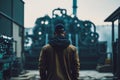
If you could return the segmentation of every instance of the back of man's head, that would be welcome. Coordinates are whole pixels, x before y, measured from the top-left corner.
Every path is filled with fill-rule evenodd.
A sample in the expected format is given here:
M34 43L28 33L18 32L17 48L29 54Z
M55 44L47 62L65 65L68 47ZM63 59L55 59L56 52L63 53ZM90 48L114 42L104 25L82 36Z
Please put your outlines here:
M55 26L55 33L59 35L65 32L65 29L63 24L58 24L56 25Z

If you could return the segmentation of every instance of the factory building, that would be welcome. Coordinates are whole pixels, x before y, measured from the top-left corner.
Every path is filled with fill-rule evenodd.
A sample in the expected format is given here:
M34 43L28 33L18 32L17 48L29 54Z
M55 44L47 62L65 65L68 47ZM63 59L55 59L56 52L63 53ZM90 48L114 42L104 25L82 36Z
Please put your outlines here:
M10 80L11 76L14 76L19 74L22 69L20 69L20 67L22 68L21 64L23 60L22 57L24 50L24 46L23 48L24 44L23 45L24 41L24 2L21 0L0 0L0 80Z
M21 57L21 53L22 54L24 49L23 48L23 38L24 34L23 36L24 32L24 2L21 0L6 0L8 1L4 0L0 0L0 34L3 35L10 37L12 37L16 42L16 46L17 44L16 49L16 53L17 57Z

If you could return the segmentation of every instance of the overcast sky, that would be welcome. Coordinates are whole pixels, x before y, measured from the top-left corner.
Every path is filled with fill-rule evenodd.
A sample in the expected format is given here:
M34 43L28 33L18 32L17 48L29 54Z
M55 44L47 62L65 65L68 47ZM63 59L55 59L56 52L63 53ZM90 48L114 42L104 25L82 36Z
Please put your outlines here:
M119 7L120 7L120 0L77 0L78 4L77 2L78 9L77 7L77 15L80 20L88 20L92 21L95 25L104 25L109 23L103 21L105 20L105 19ZM59 8L63 8L67 9L68 16L69 15L73 14L72 13L72 0L23 0L25 3L25 7L24 22L25 22L24 26L27 27L34 27L36 19L40 17L42 17L46 15L47 13L50 16L52 16L52 10L59 7Z

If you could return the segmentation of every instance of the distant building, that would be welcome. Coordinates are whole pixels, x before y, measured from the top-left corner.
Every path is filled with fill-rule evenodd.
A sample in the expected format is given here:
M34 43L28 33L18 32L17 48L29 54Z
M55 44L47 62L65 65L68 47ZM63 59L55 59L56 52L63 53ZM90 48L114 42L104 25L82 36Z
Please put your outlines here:
M110 26L112 25L99 25L95 27L97 28L96 29L99 34L99 41L107 41L107 46L108 44L107 51L108 52L112 52L112 46L111 41L112 37L111 39L112 32L111 34L112 28ZM118 29L116 24L115 27L115 31L119 30ZM117 38L117 34L118 35L116 31L115 36L115 38Z
M33 28L25 28L24 31L24 35L29 34L29 35L33 34Z
M21 57L21 53L22 55L24 48L23 50L24 46L23 48L24 39L23 41L24 35L24 4L23 0L0 0L0 33L1 35L5 35L11 37L13 37L16 42L17 45L16 48L17 57Z

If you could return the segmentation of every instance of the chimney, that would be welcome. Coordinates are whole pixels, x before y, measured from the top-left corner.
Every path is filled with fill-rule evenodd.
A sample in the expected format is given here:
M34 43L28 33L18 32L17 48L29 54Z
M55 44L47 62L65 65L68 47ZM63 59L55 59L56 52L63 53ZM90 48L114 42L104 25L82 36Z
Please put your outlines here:
M77 0L73 0L73 15L77 16Z

